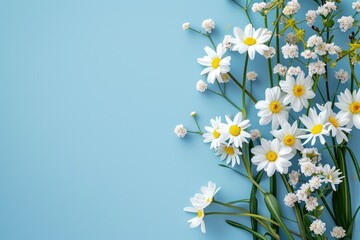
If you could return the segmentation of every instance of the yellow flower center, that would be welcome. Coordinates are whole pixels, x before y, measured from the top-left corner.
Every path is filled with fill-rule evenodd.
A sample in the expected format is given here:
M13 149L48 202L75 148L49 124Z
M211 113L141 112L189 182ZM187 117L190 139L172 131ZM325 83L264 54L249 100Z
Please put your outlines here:
M311 131L312 134L317 134L321 133L323 129L323 125L322 124L318 124L314 126Z
M353 114L359 114L360 112L360 102L353 102L350 106L350 112Z
M233 136L238 136L240 134L241 130L241 128L236 125L232 125L229 130L230 134Z
M217 57L215 57L212 61L212 67L215 69L217 69L219 66L221 59Z
M206 197L206 202L209 203L213 200L212 199L208 197L207 199Z
M296 140L294 136L292 135L286 135L283 140L284 144L287 146L292 146L295 142Z
M270 103L270 109L272 113L279 113L282 109L282 108L281 104L277 101L274 101Z
M213 132L213 136L216 140L217 139L220 137L220 134L217 130L216 128Z
M204 215L204 214L203 210L198 210L198 218L202 218Z
M226 146L228 147L225 147L224 151L229 155L234 155L235 152L233 147L230 146Z
M329 119L328 119L331 124L336 128L340 127L339 126L338 121L333 117L329 117Z
M271 151L269 151L266 155L267 160L271 162L272 162L276 161L278 156L277 155L275 152Z
M293 87L293 92L296 97L299 97L303 95L305 91L304 87L301 85L295 85L294 89Z
M257 43L256 39L252 38L253 37L249 37L245 39L244 42L246 45L251 46L256 44Z

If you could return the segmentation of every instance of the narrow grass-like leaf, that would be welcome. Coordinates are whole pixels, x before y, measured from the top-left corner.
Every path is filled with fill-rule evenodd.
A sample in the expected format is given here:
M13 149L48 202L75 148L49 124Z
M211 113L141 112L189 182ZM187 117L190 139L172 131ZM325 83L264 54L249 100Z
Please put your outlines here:
M356 156L352 150L347 146L346 145L346 150L347 150L353 162L358 178L359 182L360 180L360 168L358 163L357 160Z
M230 220L226 220L226 223L232 226L246 231L253 235L253 237L255 237L262 240L267 240L263 235L255 231L254 231L250 228L244 225Z

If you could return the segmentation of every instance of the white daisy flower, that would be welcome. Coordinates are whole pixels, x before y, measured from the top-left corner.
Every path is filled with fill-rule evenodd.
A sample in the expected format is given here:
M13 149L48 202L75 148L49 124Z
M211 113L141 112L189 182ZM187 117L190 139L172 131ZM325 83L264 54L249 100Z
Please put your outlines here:
M183 211L195 213L198 215L196 217L192 218L189 220L188 221L190 224L190 228L195 228L199 226L201 227L201 229L202 233L206 233L204 218L205 215L204 210L201 204L194 198L190 198L190 202L192 203L192 207L185 207Z
M336 140L338 144L342 144L343 140L348 141L348 136L347 138L346 133L349 133L351 130L351 128L347 128L343 127L345 126L350 122L349 113L341 112L337 114L334 113L332 109L332 104L331 102L327 102L324 106L317 104L318 108L322 111L326 111L326 115L327 121L331 124L327 125L329 126L328 130L332 132L332 137L336 137Z
M288 112L289 108L283 104L284 97L281 93L280 87L277 86L272 88L267 88L265 92L265 100L261 100L256 103L255 106L256 109L260 109L257 115L261 118L259 121L260 125L265 125L272 122L272 129L277 129L281 122L287 122L289 114Z
M309 229L315 233L316 234L320 235L324 234L325 230L326 232L326 228L325 226L326 224L319 219L317 219L313 221L310 226Z
M341 173L338 168L337 170L334 165L331 169L329 164L325 164L327 165L323 166L322 173L322 177L324 182L326 183L330 183L332 187L333 190L336 191L335 184L339 184L342 182L342 178L345 176L339 177L342 173Z
M247 52L248 52L250 60L253 60L255 56L255 51L262 55L264 54L264 51L270 49L265 43L271 38L272 32L267 29L263 28L258 28L260 29L255 30L251 24L249 24L245 27L244 31L238 27L233 28L233 32L235 37L231 41L233 45L232 50L237 51L241 54Z
M343 230L343 227L339 226L335 226L331 232L330 231L331 236L337 239L340 239L345 237L346 236L346 232L344 228ZM360 2L356 2L359 3L360 6Z
M227 124L222 124L222 126L220 130L219 128L219 133L224 134L225 141L229 139L229 144L233 143L236 148L241 147L242 147L242 142L244 142L248 143L247 139L245 138L250 138L251 136L250 134L245 131L245 129L249 127L251 125L249 120L242 120L242 113L238 112L234 118L234 120L231 120L228 116L224 116L226 117Z
M223 44L219 43L216 49L216 53L212 48L206 46L204 49L207 54L207 55L202 58L198 58L198 63L204 66L205 66L205 69L201 72L201 76L202 75L208 74L207 79L208 83L214 83L216 79L217 81L221 83L223 82L221 75L230 71L230 63L231 57L229 56L222 58L226 51L226 49L221 45Z
M231 162L233 168L236 164L240 165L240 160L239 155L243 155L242 154L239 149L235 147L232 145L222 144L220 147L216 148L216 155L219 156L222 161L226 159L227 157L226 164L228 164Z
M307 108L308 106L308 99L311 99L315 97L315 93L313 92L312 87L314 83L310 75L305 78L304 72L301 71L298 75L295 80L293 76L287 75L285 81L280 81L279 84L282 90L287 94L283 100L284 104L291 104L293 111L297 112L301 111L304 107Z
M302 151L304 148L299 137L299 136L303 134L302 130L298 129L297 125L297 121L295 121L291 126L288 122L280 123L282 129L278 130L273 130L272 129L271 134L278 139L285 145L292 148L295 155L296 151L297 150Z
M218 130L220 129L222 125L221 121L221 117L216 117L215 119L211 119L210 121L211 123L211 127L207 126L205 126L205 131L206 129L207 133L204 133L203 136L204 140L202 141L205 143L211 143L210 148L210 149L219 147L221 143L224 143L224 136L220 134Z
M282 174L287 173L289 168L292 164L289 160L294 157L294 155L291 148L284 145L277 139L270 140L266 140L262 138L261 141L261 145L255 147L250 150L255 155L251 158L251 162L257 166L257 171L264 170L270 178L275 172L275 170Z
M308 134L300 136L299 137L299 138L304 139L306 139L303 145L311 141L311 145L314 145L316 141L317 137L319 137L321 144L325 144L325 139L323 135L329 136L329 132L327 129L327 125L328 125L326 117L327 115L326 111L321 112L318 116L315 109L311 108L309 112L309 116L304 115L300 118L301 122L305 125L306 129L304 129Z
M338 102L334 104L342 111L339 112L349 113L350 115L349 114L350 121L347 127L351 128L354 124L357 129L360 129L360 91L358 90L359 91L354 90L352 94L351 93L349 89L346 89L344 93L340 93L338 97Z
M214 199L214 197L216 194L220 189L220 187L217 188L215 183L214 183L211 181L209 181L207 186L202 186L201 189L201 193L198 193L194 195L195 200L199 206L202 206L202 208L205 208L211 204Z

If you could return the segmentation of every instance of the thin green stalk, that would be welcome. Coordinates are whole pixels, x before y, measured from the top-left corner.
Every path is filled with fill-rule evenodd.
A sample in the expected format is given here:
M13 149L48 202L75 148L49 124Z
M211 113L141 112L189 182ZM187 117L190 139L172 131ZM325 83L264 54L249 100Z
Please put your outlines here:
M325 207L330 215L334 222L335 224L336 222L336 218L327 202L325 197L323 196L321 196L321 199Z
M245 90L245 92L254 103L257 103L257 99L241 84L230 72L228 73L231 78L238 87L240 87L244 92Z
M243 84L242 84L245 89L246 87L246 76L248 64L249 56L250 55L246 54L244 67L243 78ZM245 95L246 95L245 91L242 91L242 108L243 118L246 118L246 102Z
M211 92L212 92L212 93L222 97L226 100L237 109L240 111L241 111L243 110L239 107L233 102L224 94L221 94L210 89L206 89Z

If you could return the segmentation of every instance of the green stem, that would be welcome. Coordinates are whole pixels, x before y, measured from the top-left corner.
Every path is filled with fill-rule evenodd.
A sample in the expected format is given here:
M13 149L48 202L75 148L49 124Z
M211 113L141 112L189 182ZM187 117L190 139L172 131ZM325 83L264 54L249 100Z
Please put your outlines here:
M221 94L210 89L206 89L211 92L212 92L212 93L222 97L226 100L233 106L240 111L241 111L243 110L239 107L233 102L224 94Z
M244 67L243 78L243 84L242 84L245 89L246 87L246 77L248 64L249 56L250 55L246 54ZM246 116L246 102L245 95L246 95L245 91L242 91L242 109L243 117L245 120Z
M245 92L254 103L257 103L257 99L241 84L230 72L228 73L231 78L238 87L240 87L244 92L245 90Z
M335 224L336 222L336 218L328 204L325 197L323 196L321 196L321 199L323 203L325 206L325 207L329 213Z

